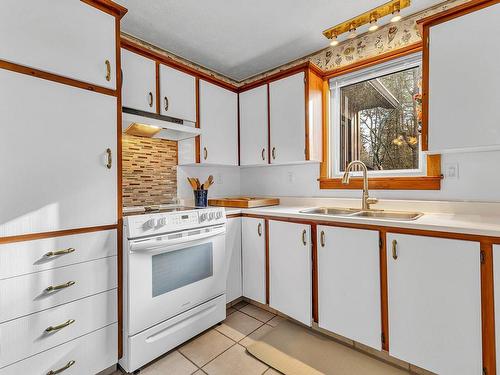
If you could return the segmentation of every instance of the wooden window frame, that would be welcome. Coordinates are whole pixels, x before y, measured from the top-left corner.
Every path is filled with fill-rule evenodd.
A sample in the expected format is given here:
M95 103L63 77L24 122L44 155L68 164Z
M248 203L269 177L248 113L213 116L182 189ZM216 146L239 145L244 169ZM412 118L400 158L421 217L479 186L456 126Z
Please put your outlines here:
M328 138L330 123L330 94L329 79L360 70L418 52L422 52L423 46L421 42L407 46L399 50L389 52L372 58L366 59L350 65L324 73L323 80L323 160L320 166L320 177L319 179L320 189L361 189L363 183L361 177L353 177L348 184L343 184L340 178L331 178L328 173L331 169L330 158L331 146ZM441 155L426 155L427 163L426 175L422 176L378 176L369 178L369 188L381 190L440 190L442 177L441 172Z

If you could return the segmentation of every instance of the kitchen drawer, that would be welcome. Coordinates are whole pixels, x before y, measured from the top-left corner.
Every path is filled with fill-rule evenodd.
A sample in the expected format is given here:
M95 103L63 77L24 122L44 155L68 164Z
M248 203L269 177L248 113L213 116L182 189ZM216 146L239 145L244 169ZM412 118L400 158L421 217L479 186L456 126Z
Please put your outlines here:
M116 322L117 318L117 295L116 290L112 290L43 311L0 324L0 368L46 350ZM72 323L58 330L46 331L47 327L54 327L72 321Z
M0 245L0 280L12 277L69 265L106 257L117 255L117 235L116 230L103 231L51 238ZM62 251L73 248L72 252L59 255L49 255L50 252Z
M0 281L0 323L42 310L73 301L91 295L112 289L117 287L117 261L116 256L101 259L26 275L7 279ZM71 282L75 281L74 285L58 290L48 292L44 289L50 286L55 286Z
M113 324L101 329L34 356L0 369L0 375L45 375L52 370L54 371L63 367L71 361L75 361L73 365L61 373L63 375L86 375L95 374L113 365L117 362L117 324Z

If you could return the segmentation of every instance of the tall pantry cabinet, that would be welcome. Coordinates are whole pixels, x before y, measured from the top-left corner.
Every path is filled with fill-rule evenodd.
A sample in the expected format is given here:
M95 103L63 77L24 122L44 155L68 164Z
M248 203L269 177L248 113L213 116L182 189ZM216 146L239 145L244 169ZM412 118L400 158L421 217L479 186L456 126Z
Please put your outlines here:
M119 180L121 108L120 86L119 21L127 10L110 1L92 0L5 0L0 3L0 109L2 115L0 145L0 177L0 312L1 347L10 349L0 352L0 375L30 373L36 368L45 373L58 373L70 368L73 373L97 373L116 364L118 357L118 278L117 274L119 226L121 211Z

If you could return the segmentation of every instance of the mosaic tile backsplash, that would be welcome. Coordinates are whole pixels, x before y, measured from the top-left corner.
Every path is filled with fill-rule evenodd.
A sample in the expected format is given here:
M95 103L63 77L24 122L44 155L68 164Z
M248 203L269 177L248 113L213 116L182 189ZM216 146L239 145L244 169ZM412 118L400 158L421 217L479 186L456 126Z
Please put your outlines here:
M122 137L122 158L123 180L123 206L126 207L163 204L171 203L177 195L177 142L161 139L138 137L123 134Z

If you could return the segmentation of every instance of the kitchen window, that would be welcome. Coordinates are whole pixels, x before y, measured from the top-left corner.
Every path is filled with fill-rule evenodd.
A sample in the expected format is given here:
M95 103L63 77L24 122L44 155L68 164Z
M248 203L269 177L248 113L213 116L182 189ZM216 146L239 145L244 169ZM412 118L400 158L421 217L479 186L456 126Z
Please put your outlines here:
M373 66L335 77L330 80L330 121L328 135L327 167L322 169L327 175L320 178L321 188L350 188L357 187L356 183L346 186L340 185L340 179L348 164L354 160L361 160L366 164L371 181L370 188L397 188L388 183L389 179L399 182L398 188L405 189L420 188L416 185L402 183L404 178L409 182L408 178L426 178L432 174L433 180L439 186L438 166L440 162L439 156L427 157L421 152L421 102L420 89L422 74L421 65L422 57L419 52ZM362 175L354 170L353 175Z

